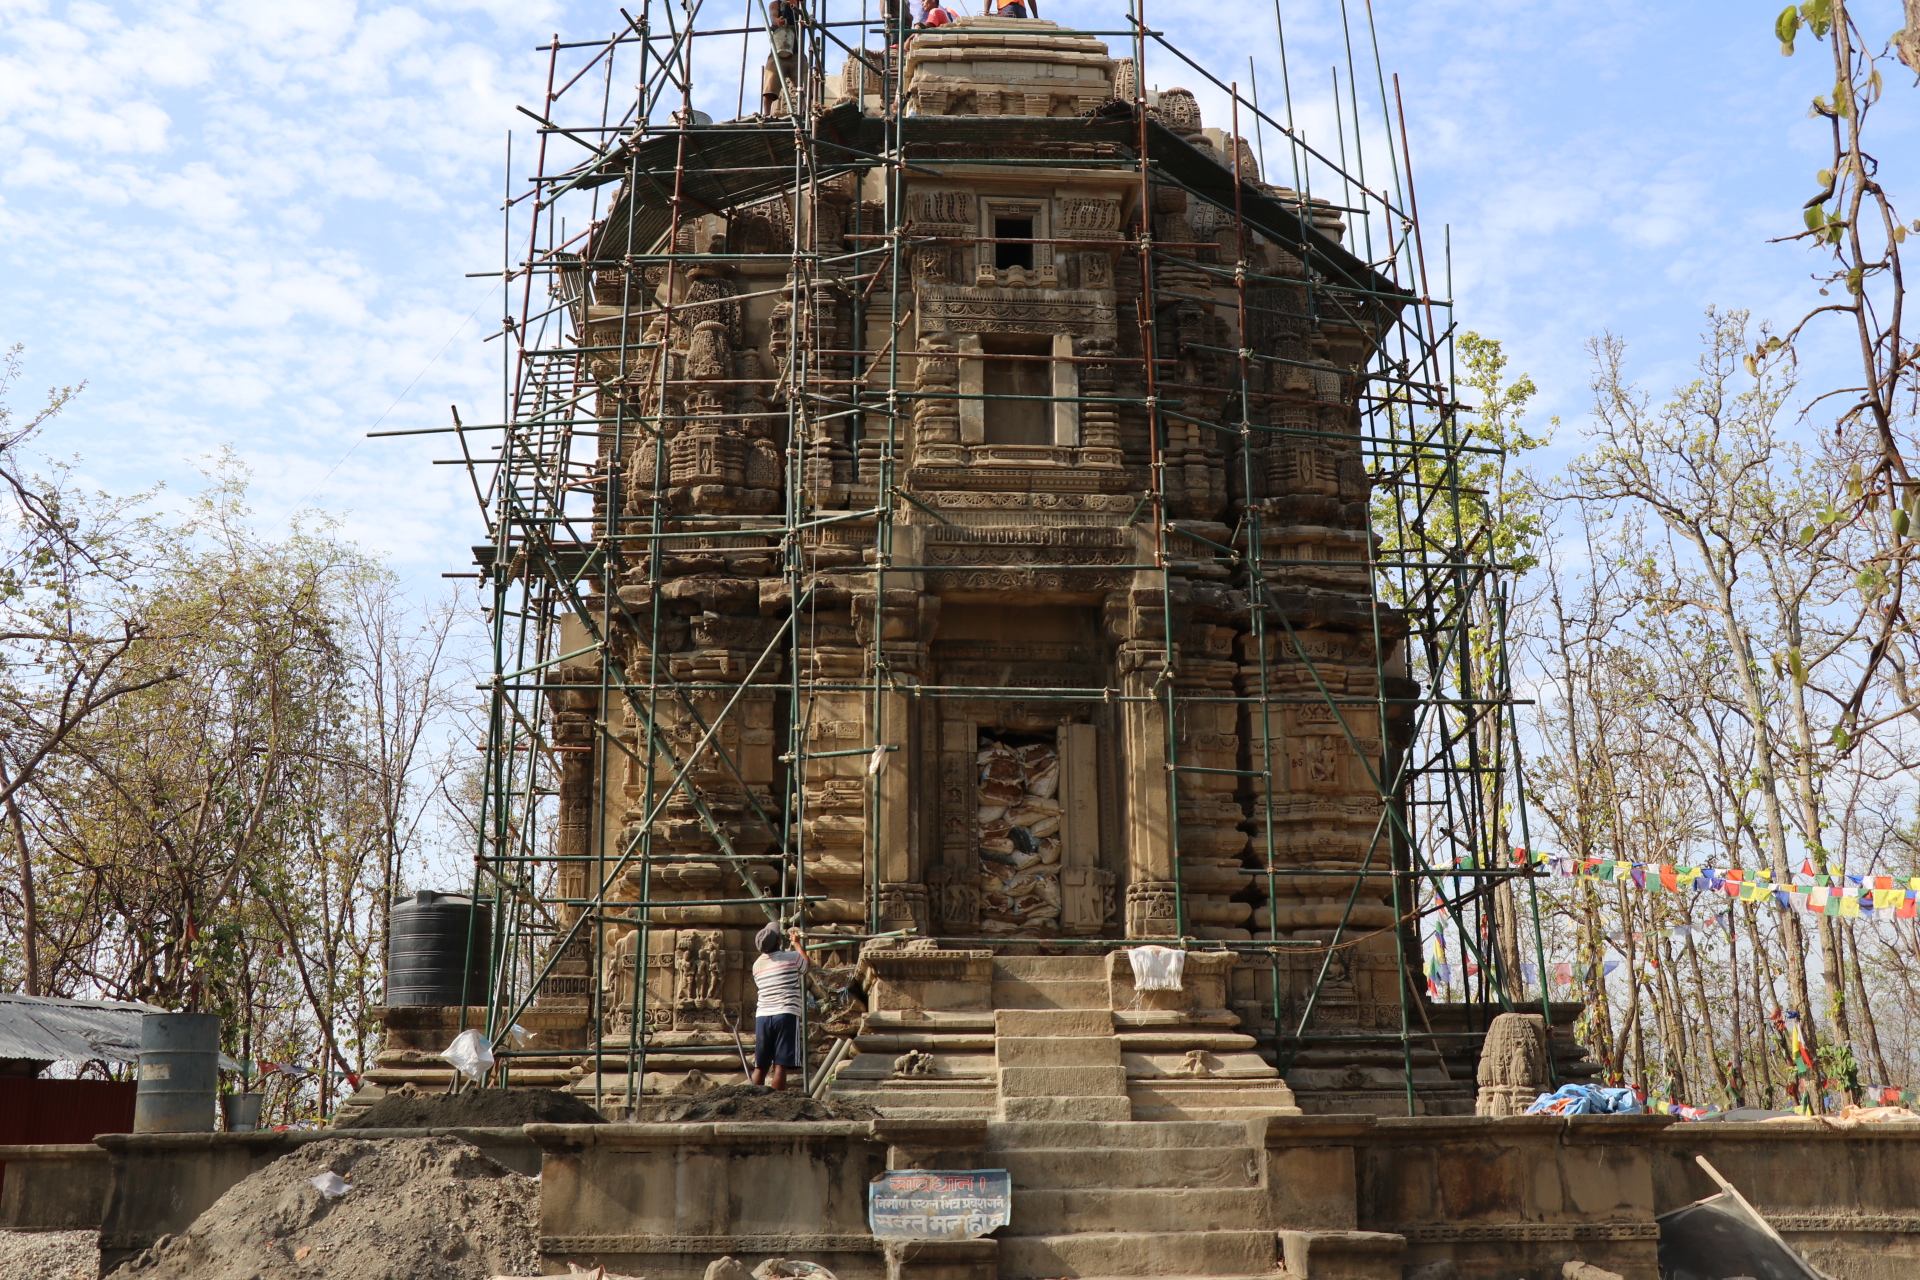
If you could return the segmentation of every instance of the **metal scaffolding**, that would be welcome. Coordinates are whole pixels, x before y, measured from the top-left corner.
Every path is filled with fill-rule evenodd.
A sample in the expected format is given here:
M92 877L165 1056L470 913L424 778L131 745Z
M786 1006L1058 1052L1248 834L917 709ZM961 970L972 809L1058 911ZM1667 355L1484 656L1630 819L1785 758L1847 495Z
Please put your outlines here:
M1334 70L1337 145L1311 144L1293 122L1294 88L1281 38L1284 109L1262 111L1255 87L1222 82L1167 42L1135 0L1106 35L1131 47L1128 95L1085 118L928 118L907 112L899 49L910 36L896 7L878 18L851 0L809 0L793 55L769 60L776 110L714 125L698 108L734 86L695 81L738 55L737 110L745 110L774 13L750 2L744 21L713 20L700 3L645 0L604 40L551 43L531 159L509 148L500 269L503 412L498 421L447 427L487 523L476 576L493 636L474 889L497 921L486 1029L511 1070L551 1052L507 1047L504 1033L570 977L587 1007L596 1082L609 1052L604 1029L622 1020L629 1105L651 1055L644 968L654 907L755 905L771 920L807 916L807 765L825 754L873 757L866 787L867 920L811 945L844 949L878 934L882 733L824 754L806 736L814 701L826 694L864 697L871 731L892 684L878 620L894 567L896 522L920 501L899 481L918 390L902 370L901 329L910 318L909 250L942 239L917 234L903 213L905 184L939 140L1003 141L1076 148L1074 165L1130 172L1145 211L1167 184L1208 209L1232 237L1198 245L1156 241L1151 216L1128 230L1143 292L1139 395L1102 394L1097 402L1146 416L1148 480L1129 521L1150 530L1152 555L1138 563L958 567L1157 572L1166 591L1197 555L1226 566L1245 601L1251 679L1222 693L1180 678L1170 606L1153 690L1021 688L1021 698L1157 703L1165 723L1178 946L1230 949L1271 972L1272 1020L1262 1047L1284 1073L1303 1051L1378 1037L1316 1030L1319 996L1342 950L1390 932L1401 974L1397 1035L1410 1113L1416 1106L1414 1055L1472 1039L1525 994L1515 947L1533 951L1550 1026L1536 897L1526 877L1515 707L1505 659L1505 583L1486 509L1464 473L1498 448L1477 436L1456 382L1446 263L1430 263L1420 228L1398 83L1383 76L1371 26L1348 31L1345 85ZM1359 563L1372 587L1373 688L1357 697L1330 686L1296 628L1286 571L1311 562L1269 536L1259 501L1233 502L1225 543L1205 538L1169 508L1171 440L1221 454L1240 495L1254 494L1256 445L1329 432L1273 422L1258 355L1245 338L1304 286L1309 322L1359 333L1373 353L1357 393L1357 439L1371 485L1374 536ZM669 396L603 395L611 380L671 380L673 335L698 305L682 286L706 262L783 264L780 403L756 410L781 448L780 510L712 516L670 508L662 426L675 421ZM1377 715L1386 749L1366 766L1381 803L1371 842L1329 940L1283 937L1275 894L1293 870L1275 858L1275 744L1266 707L1321 705L1361 759L1355 709ZM775 556L785 604L746 671L679 671L658 643L672 558L718 545ZM1249 939L1203 940L1190 928L1178 858L1183 791L1225 773L1252 817L1248 864L1264 887L1268 922ZM869 579L875 617L859 674L812 670L801 653L820 570L810 532L846 520L873 527L866 563L835 569ZM815 217L829 183L875 174L886 198L851 202L846 250L829 253L797 233L783 252L695 253L683 231L694 217L784 204L795 228ZM1183 387L1155 324L1168 270L1232 290L1242 342L1215 350L1220 385ZM1203 161L1154 117L1144 67L1202 77L1232 105L1230 168ZM1448 919L1479 956L1481 980L1462 1022L1437 1029L1418 983L1422 920ZM654 884L677 856L654 848L668 803L690 805L734 880L708 900L654 899ZM1249 727L1236 770L1183 763L1173 730L1185 706L1231 704ZM724 742L752 695L781 702L780 786L757 794ZM576 755L595 773L589 830L559 832L560 776ZM614 930L638 932L631 1008L608 1008ZM615 833L605 829L616 768L636 778L646 816ZM1283 246L1306 264L1305 281L1262 274L1247 261L1252 236ZM830 103L824 73L830 57L863 60L866 95ZM1386 881L1394 926L1350 926L1363 887ZM698 778L718 770L742 783L743 810L717 814ZM1293 183L1278 196L1239 171L1258 154ZM819 505L820 480L838 465L851 473L844 506ZM1219 422L1185 411L1184 395L1226 395ZM1283 991L1282 963L1314 970L1303 1000ZM973 698L981 689L914 684L910 698ZM851 299L852 326L823 325L825 298ZM1279 688L1275 662L1304 668L1310 687ZM635 499L629 475L651 464L654 496ZM742 829L770 836L770 851L740 851ZM594 311L610 281L621 291L609 320ZM1048 945L1114 947L1116 938L1058 939ZM1371 76L1355 75L1355 42L1372 53ZM1379 103L1362 112L1363 78L1375 81Z

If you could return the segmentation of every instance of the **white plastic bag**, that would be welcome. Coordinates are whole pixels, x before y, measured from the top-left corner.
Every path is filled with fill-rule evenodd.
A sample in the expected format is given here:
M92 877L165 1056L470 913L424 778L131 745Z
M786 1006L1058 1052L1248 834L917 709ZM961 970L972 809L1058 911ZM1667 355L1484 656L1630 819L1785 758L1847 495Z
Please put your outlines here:
M450 1063L460 1072L476 1082L481 1080L493 1067L495 1059L490 1045L481 1031L473 1028L460 1033L440 1056Z
M1153 945L1128 948L1128 956L1132 966L1136 991L1161 990L1182 991L1185 954L1182 950Z
M316 1188L327 1201L343 1196L352 1190L351 1185L337 1173L329 1170L308 1180Z

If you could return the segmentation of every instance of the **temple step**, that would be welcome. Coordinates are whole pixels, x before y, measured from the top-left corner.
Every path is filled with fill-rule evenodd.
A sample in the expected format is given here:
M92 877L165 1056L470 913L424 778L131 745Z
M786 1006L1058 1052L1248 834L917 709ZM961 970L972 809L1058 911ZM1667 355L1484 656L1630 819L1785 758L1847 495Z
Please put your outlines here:
M1118 1125L1114 1124L1064 1121L1043 1123L999 1122L987 1125L986 1149L993 1152L1035 1149L1102 1149L1109 1152L1182 1148L1216 1149L1247 1146L1248 1130L1239 1122L1183 1121Z
M1111 1000L1102 956L1011 956L995 958L993 970L992 1001L996 1009L1109 1009Z
M1132 1114L1126 1075L1110 1011L1103 1009L1071 1010L1004 1009L996 1011L996 1071L1001 1119L1016 1121L1130 1121Z
M1260 1186L1260 1162L1251 1146L1239 1145L1231 1147L1168 1147L1139 1158L1116 1158L1116 1153L1095 1148L1005 1149L995 1152L996 1163L1008 1169L1016 1189L1036 1190L1245 1188ZM1126 1121L1126 1126L1137 1127L1143 1122Z
M1001 1237L999 1252L999 1274L1011 1278L1047 1277L1228 1276L1273 1275L1278 1265L1278 1240L1271 1229L1168 1232L1095 1232Z
M993 1005L998 1009L1106 1009L1109 1004L1108 984L1103 980L1043 980L1019 978L993 982L992 991Z
M1049 981L1084 980L1105 981L1106 963L1104 954L1081 956L997 956L994 961L995 981L1014 979Z
M1237 1187L1120 1189L1107 1188L1014 1190L1011 1233L1036 1236L1093 1231L1124 1231L1161 1232L1237 1230L1264 1222L1268 1213L1268 1190L1257 1186Z
M1137 1121L1208 1120L1245 1123L1267 1115L1297 1115L1302 1111L1294 1094L1276 1075L1262 1079L1222 1078L1135 1080L1130 1089Z

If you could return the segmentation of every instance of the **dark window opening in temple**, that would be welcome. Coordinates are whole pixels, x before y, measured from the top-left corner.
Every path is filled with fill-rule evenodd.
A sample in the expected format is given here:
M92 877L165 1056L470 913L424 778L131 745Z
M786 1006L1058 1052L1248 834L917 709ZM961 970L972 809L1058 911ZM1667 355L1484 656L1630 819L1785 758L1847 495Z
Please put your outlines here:
M982 350L989 357L984 361L983 388L986 399L983 410L985 444L1046 445L1053 443L1051 403L1042 397L1051 397L1052 363L1044 358L1051 355L1052 339L1046 335L981 335ZM1018 359L993 359L995 355L1029 357Z
M1030 243L1034 235L1034 221L1031 217L1023 218L1000 217L995 219L996 258L995 265L997 270L1017 266L1030 271L1034 265L1034 245ZM1026 241L1026 243L1009 243L1009 241Z

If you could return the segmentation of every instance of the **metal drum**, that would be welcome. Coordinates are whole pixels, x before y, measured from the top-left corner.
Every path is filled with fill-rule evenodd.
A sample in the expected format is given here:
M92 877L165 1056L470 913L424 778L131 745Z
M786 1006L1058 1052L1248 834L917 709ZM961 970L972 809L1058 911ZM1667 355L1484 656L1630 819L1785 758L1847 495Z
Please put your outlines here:
M221 1020L217 1014L153 1013L142 1017L133 1131L137 1133L211 1132L215 1126Z
M485 1004L490 992L491 912L486 903L475 904L468 895L420 891L395 906L390 918L386 996L388 1006L448 1006Z

